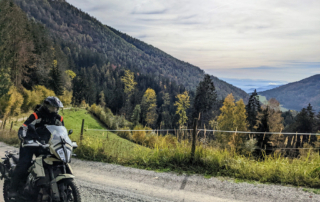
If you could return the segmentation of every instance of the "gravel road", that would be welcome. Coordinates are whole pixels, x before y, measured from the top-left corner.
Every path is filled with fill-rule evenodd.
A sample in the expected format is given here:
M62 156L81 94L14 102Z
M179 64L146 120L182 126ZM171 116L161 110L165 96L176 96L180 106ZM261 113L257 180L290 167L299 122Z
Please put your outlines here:
M119 202L126 201L133 202L170 201L193 202L197 201L206 202L231 202L250 201L254 202L289 201L295 202L300 201L315 201L320 202L320 195L313 194L302 191L302 188L298 188L275 185L236 183L226 180L215 178L206 179L202 176L194 175L179 175L172 173L159 173L151 171L136 169L112 164L84 161L73 159L72 165L76 177L76 181L80 188L83 202L93 202L114 201ZM4 151L9 150L14 150L14 148L0 142L0 157L4 157ZM3 180L0 183L0 190L2 190ZM4 201L0 196L0 202Z

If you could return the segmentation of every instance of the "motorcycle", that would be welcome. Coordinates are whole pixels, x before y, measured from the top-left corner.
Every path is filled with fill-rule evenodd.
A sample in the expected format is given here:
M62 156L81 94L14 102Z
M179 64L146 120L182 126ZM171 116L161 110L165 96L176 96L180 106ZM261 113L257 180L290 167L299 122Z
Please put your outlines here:
M2 158L3 162L0 162L0 166L1 180L4 179L3 191L4 201L7 202L20 202L24 201L41 202L81 202L80 192L74 181L75 176L69 163L71 163L72 150L77 148L76 142L72 142L68 135L73 134L71 129L68 134L67 130L64 126L46 125L45 127L50 133L50 138L47 145L44 141L40 142L37 140L28 140L23 142L21 147L39 147L41 151L40 155L33 160L31 166L28 170L28 176L26 181L20 182L17 198L10 198L8 195L8 191L11 185L12 174L19 160L19 154L10 151L6 151L5 158Z

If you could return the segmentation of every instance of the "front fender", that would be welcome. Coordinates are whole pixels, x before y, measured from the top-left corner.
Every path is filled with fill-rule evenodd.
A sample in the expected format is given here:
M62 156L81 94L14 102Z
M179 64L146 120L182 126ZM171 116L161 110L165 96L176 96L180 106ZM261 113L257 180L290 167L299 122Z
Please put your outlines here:
M71 179L75 178L75 176L71 174L62 174L58 175L55 179L57 183L58 182L64 179Z

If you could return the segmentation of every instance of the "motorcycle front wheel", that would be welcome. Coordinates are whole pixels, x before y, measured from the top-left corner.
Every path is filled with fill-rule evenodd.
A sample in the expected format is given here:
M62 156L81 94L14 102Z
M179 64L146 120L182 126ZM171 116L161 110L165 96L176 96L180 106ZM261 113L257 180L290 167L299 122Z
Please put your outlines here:
M10 187L11 182L9 180L5 179L4 181L3 188L3 193L4 201L6 202L10 202L13 201L9 199L8 195L8 191Z
M58 186L60 191L61 199L62 202L81 202L80 192L78 187L75 183L73 179L66 179L58 182Z

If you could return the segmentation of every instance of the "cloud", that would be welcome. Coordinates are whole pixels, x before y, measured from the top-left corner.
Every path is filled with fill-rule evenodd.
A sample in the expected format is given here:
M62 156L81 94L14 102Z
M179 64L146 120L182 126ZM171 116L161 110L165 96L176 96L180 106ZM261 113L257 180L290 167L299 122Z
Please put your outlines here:
M134 11L130 14L142 14L149 15L162 14L166 13L168 10L169 9L164 9L160 10L146 11Z
M200 0L196 1L186 0L182 1L160 0L133 0L129 1L119 0L67 0L71 3L92 15L105 24L146 42L181 60L186 61L208 71L217 76L227 77L231 75L242 78L255 76L256 73L258 77L279 78L284 77L288 81L300 79L307 75L319 73L320 55L320 1L310 0L299 1L275 0L226 0L222 1L214 0Z

